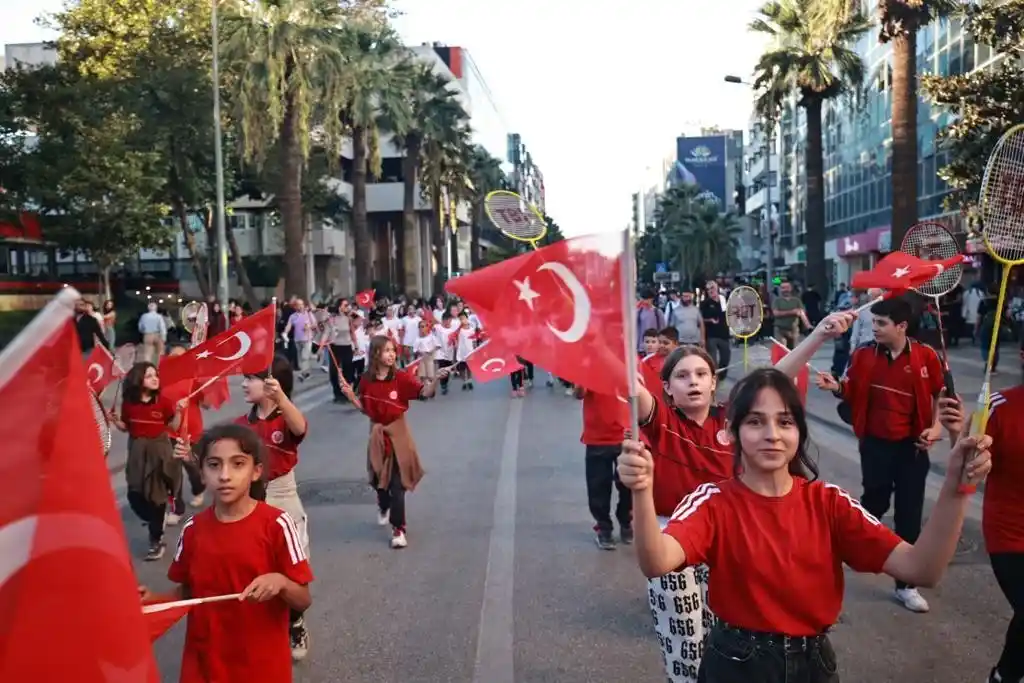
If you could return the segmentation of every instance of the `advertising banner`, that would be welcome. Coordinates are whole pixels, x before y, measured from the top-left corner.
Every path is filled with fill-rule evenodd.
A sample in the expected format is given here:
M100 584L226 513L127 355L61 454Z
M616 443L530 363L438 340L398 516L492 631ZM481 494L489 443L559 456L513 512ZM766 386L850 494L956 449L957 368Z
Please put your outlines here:
M716 202L720 210L725 211L726 206L732 204L732 199L726 197L727 187L726 136L710 136L708 137L677 137L677 165L683 169L677 172L679 176L700 187L704 199Z

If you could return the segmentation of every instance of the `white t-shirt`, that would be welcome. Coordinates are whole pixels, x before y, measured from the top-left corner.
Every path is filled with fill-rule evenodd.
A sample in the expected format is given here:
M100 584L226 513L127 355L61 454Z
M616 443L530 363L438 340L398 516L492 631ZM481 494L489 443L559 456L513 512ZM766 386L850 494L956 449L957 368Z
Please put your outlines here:
M394 341L400 345L403 336L402 332L403 328L402 320L397 318L386 318L382 321L385 332Z
M439 324L442 322L443 316L445 312L445 308L436 308L432 310L436 322Z
M417 315L401 317L401 322L403 326L403 335L402 344L405 346L415 346L416 342L419 338L419 332L418 328L421 318Z
M435 333L431 332L424 336L418 337L413 345L417 357L424 357L435 358L440 345L438 337Z
M460 328L456 346L456 359L459 363L465 361L468 356L475 348L476 329L471 326L468 328Z
M367 354L369 349L370 337L365 327L360 326L355 331L353 355L353 361L365 360Z
M460 327L458 320L451 320L447 327L443 325L439 325L435 328L438 338L440 348L437 357L440 360L455 362L456 354L457 339L455 344L450 344L450 338Z

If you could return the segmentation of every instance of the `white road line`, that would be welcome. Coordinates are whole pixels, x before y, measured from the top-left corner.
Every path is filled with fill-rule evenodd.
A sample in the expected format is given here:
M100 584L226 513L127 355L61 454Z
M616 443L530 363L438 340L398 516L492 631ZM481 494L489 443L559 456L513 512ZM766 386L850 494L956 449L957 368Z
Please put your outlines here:
M493 524L490 536L473 679L473 683L515 683L514 668L514 566L518 452L523 401L513 401L510 406L503 445L493 515Z
M814 441L825 446L832 452L853 463L860 464L860 458L856 438L851 434L841 434L838 430L818 425L812 425L812 437ZM938 498L945 477L933 471L929 471L926 482L926 498L934 503ZM970 497L966 517L977 522L981 522L982 512L982 494L979 492ZM948 456L948 447L935 447L931 453L931 457L933 461L939 458L944 459ZM855 496L859 496L859 492L852 492ZM821 434L822 430L828 433Z
M310 390L296 398L295 404L303 413L307 413L316 408L333 400L333 389L328 385ZM121 510L128 508L126 497L126 484L123 470L110 476L110 482L116 502ZM220 419L215 423L222 423Z

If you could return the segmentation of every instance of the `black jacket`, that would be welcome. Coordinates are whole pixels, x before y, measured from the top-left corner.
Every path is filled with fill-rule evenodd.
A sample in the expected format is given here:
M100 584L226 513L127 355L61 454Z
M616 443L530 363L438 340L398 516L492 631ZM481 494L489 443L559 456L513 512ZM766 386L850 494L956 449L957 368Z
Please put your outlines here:
M85 313L86 314L78 314L75 322L82 352L87 353L91 352L95 346L95 340L98 339L101 344L109 349L108 343L98 320L93 315Z

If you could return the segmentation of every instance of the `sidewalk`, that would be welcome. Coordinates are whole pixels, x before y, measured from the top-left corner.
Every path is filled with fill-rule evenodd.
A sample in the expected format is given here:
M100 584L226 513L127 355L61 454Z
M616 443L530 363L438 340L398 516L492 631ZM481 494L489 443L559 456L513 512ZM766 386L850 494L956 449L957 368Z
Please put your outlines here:
M229 400L217 410L203 410L204 426L211 426L233 420L247 412L248 406L242 396L241 385L241 377L233 377L229 380L231 384L231 395ZM114 429L110 453L107 459L108 472L112 475L123 471L127 455L127 435ZM306 393L329 384L329 376L318 368L314 368L309 378L303 382L296 381L293 399ZM104 392L104 404L108 406L113 399L113 389L109 392Z

